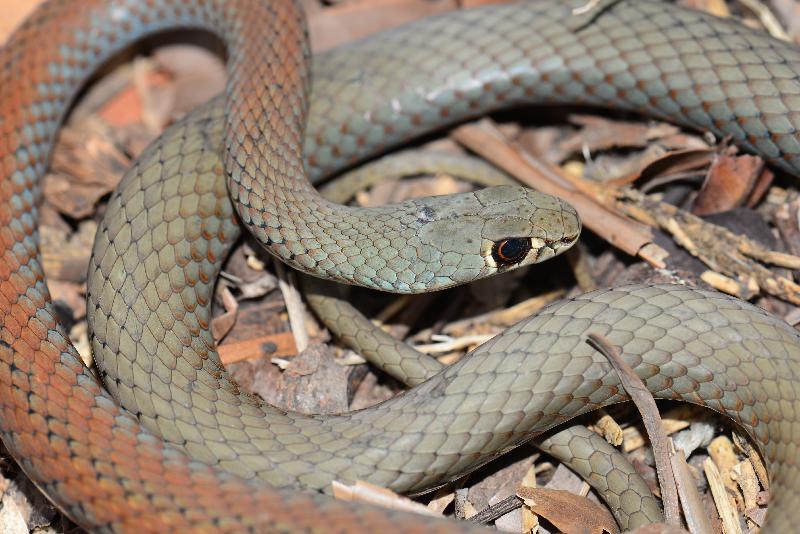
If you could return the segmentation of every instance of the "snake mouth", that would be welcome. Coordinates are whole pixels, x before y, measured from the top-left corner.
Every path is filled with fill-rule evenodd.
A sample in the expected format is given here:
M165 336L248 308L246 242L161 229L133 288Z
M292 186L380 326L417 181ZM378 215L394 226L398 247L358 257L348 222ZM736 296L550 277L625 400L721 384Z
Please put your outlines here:
M527 263L541 263L547 260L565 252L573 246L578 241L579 232L577 233L569 235L556 240L543 241L541 246L537 248L535 257Z
M547 246L555 252L561 252L565 251L573 246L577 241L581 232L577 232L564 237L561 238L561 239L547 243Z

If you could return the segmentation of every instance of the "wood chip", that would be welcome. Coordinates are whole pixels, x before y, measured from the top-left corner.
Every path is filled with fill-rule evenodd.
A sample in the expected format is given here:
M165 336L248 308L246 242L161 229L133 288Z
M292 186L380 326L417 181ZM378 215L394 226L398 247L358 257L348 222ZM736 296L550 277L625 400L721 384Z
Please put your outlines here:
M613 517L606 508L586 498L571 493L567 491L544 488L530 488L520 487L517 494L531 511L545 518L565 534L601 534L605 532L612 534L617 534L619 530Z
M767 491L770 487L768 474L762 458L759 453L749 440L734 432L733 437L733 442L748 458L755 472L762 487Z
M746 236L736 234L727 229L709 222L676 207L653 199L633 190L627 188L621 191L622 196L633 204L624 203L620 205L627 213L643 222L653 223L670 233L675 241L717 273L733 280L741 280L746 284L739 287L727 280L711 277L710 281L720 281L720 289L730 286L733 290L741 291L749 286L753 281L761 291L800 306L800 285L787 277L774 272L751 258L755 254L791 261L795 261L789 255L775 254Z
M752 465L749 460L745 460L734 465L731 470L730 475L739 487L744 500L743 505L745 511L751 511L758 508L757 498L761 488L757 477Z
M223 365L253 359L269 357L290 357L298 354L294 336L290 331L281 333L260 336L241 341L226 343L217 347Z
M662 422L667 433L669 435L689 427L694 416L693 412L694 408L689 405L683 404L668 411L661 416ZM647 441L646 436L642 434L638 428L634 426L627 426L623 431L623 439L622 448L624 452L631 452L646 445Z
M742 534L737 512L733 498L729 496L719 471L712 458L707 458L703 464L705 473L720 517L722 521L724 534Z
M732 471L735 465L739 463L739 458L734 448L732 441L726 436L719 436L711 441L707 449L712 460L717 468L721 480L724 484L726 488L737 501L741 502L743 499L738 486L731 476Z
M612 416L604 412L599 419L592 425L592 429L600 434L612 445L616 447L623 443L624 433L622 429Z

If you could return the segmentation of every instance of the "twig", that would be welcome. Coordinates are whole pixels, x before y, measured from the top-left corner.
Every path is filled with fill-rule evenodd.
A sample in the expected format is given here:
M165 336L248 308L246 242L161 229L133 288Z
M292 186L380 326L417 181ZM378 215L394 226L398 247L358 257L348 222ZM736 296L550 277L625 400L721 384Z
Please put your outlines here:
M749 460L761 485L765 490L769 490L770 486L768 473L761 457L759 453L747 439L737 433L733 433L733 441L736 446L745 453Z
M739 0L740 3L757 15L761 23L770 35L776 38L786 41L793 41L788 34L783 28L778 20L768 7L758 0Z
M589 333L587 341L590 345L604 355L617 372L623 386L640 412L645 427L650 438L657 468L657 472L661 489L665 520L666 524L680 526L680 514L676 481L673 475L670 457L670 442L659 415L657 407L652 395L642 381L628 364L623 360L620 350L599 334Z
M585 14L594 9L600 4L600 0L588 0L587 3L582 6L577 7L572 9L572 14L576 16Z
M388 306L377 313L372 321L378 326L382 326L396 315L409 304L411 297L408 295L401 295L391 301Z
M523 503L521 499L516 495L512 495L492 505L487 507L468 519L470 522L474 522L480 524L488 524L494 521L500 517L508 513L521 507Z
M359 480L352 484L347 484L334 480L331 485L333 494L336 499L346 501L363 502L389 509L410 512L428 516L441 517L441 515L427 508L426 506L390 490L365 481Z
M726 489L720 473L717 467L711 458L707 458L704 462L704 469L714 501L723 524L723 529L726 534L742 534L742 532L738 518L734 508L731 502L731 498Z
M705 508L686 462L683 450L674 448L674 444L670 441L672 455L670 459L673 472L676 479L677 487L686 523L691 534L713 534L713 529L706 514Z
M279 282L279 287L283 295L288 314L292 332L294 336L298 353L303 351L309 346L309 335L306 327L305 314L305 307L291 272L288 272L282 262L276 260L274 263Z
M623 189L621 197L632 202L621 204L629 215L645 223L657 225L672 235L676 242L719 274L728 278L712 275L704 275L703 279L721 291L731 292L741 298L747 298L749 289L756 289L795 304L800 304L800 285L786 277L778 275L752 258L757 258L790 268L800 262L800 257L768 250L745 236L739 235L669 204L658 202L632 189Z
M744 254L753 258L773 265L790 269L800 269L800 257L790 254L775 251L767 250L748 240L742 240L738 245L739 251Z
M495 336L492 334L478 334L474 335L469 335L455 338L447 335L436 335L430 336L435 343L420 345L415 345L414 348L418 351L426 354L445 353L466 348L472 346L479 345L484 343Z

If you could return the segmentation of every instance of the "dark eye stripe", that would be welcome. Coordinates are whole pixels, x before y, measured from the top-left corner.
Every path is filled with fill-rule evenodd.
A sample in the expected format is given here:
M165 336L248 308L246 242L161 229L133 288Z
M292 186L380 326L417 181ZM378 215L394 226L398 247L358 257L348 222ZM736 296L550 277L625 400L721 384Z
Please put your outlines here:
M531 249L531 242L529 238L507 238L495 242L492 251L493 260L500 266L506 266L516 264L523 260Z

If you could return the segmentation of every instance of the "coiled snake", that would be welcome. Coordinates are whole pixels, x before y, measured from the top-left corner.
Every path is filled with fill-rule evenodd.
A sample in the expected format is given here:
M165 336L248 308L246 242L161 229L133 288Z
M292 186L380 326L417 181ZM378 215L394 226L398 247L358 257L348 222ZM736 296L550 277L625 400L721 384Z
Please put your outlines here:
M618 346L655 395L703 404L732 416L756 440L770 465L773 495L765 531L785 532L800 519L797 447L800 442L797 390L800 337L788 325L748 304L723 295L674 286L616 288L558 303L516 326L408 393L367 410L331 417L284 413L241 393L221 369L207 331L210 294L218 264L237 233L234 212L271 252L293 266L324 277L391 291L420 292L462 283L553 256L574 242L580 226L572 209L560 201L514 186L369 210L341 207L321 199L304 177L304 167L313 181L419 133L493 109L527 102L581 102L635 110L727 136L788 172L800 173L795 123L800 105L800 54L797 49L734 23L654 2L613 2L585 21L572 15L569 3L548 1L492 6L431 19L334 52L314 62L311 99L302 13L292 1L223 0L51 0L38 9L2 50L0 114L0 318L0 426L3 442L27 473L71 518L98 531L230 530L461 530L461 525L334 501L323 495L290 489L296 486L324 489L331 479L368 479L403 491L418 492L438 486L571 417L626 398L612 370L583 342L587 331L602 334ZM110 203L121 215L107 219L98 237L91 269L89 312L96 332L93 345L111 394L86 370L55 320L41 268L36 231L40 183L60 120L81 84L98 65L134 39L175 27L205 28L219 34L228 46L230 79L224 99L216 99L174 127L142 156ZM123 356L113 364L103 363L110 352ZM219 178L225 175L233 204Z

